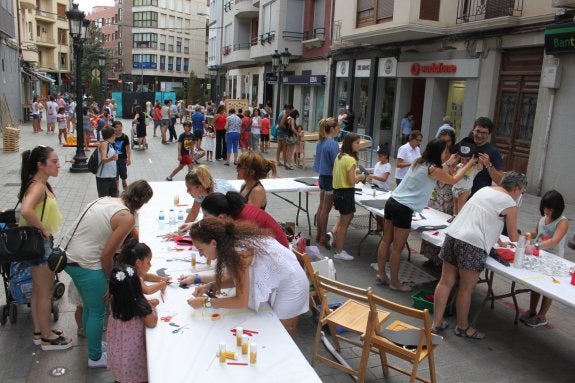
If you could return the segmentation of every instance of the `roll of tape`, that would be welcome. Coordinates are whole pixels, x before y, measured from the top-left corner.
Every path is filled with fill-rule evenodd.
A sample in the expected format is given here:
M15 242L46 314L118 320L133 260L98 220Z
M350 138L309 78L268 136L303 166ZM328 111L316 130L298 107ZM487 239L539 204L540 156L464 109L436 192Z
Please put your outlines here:
M211 315L211 320L215 321L220 319L221 318L220 314L216 313L215 313Z

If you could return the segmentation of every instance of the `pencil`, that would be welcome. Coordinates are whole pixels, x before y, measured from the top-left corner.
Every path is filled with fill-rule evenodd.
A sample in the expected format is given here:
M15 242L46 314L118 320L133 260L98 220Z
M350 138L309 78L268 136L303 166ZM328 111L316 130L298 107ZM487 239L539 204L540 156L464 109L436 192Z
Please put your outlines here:
M239 365L246 366L249 364L245 362L227 362L227 365Z

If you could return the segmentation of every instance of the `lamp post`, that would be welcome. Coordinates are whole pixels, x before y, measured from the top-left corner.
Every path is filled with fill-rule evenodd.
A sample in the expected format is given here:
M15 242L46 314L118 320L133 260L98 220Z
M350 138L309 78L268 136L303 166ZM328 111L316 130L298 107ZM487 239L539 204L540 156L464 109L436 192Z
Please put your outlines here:
M285 51L280 54L277 50L271 55L272 61L272 66L273 70L277 75L277 82L276 80L277 88L275 111L276 115L275 122L278 123L277 119L278 119L280 111L280 102L282 79L282 75L285 70L289 64L291 54L286 46Z
M106 56L102 54L98 56L98 62L100 69L100 77L101 97L101 101L100 106L101 104L102 108L105 103L106 95L105 74L104 75L106 63Z
M78 4L72 4L72 9L66 12L69 23L69 31L70 35L73 40L73 46L75 58L76 70L76 80L75 78L77 106L76 108L77 126L77 136L76 153L70 171L78 173L88 171L86 157L84 150L83 110L83 98L81 72L81 68L83 49L83 45L86 38L89 21L85 19L85 13L78 8Z

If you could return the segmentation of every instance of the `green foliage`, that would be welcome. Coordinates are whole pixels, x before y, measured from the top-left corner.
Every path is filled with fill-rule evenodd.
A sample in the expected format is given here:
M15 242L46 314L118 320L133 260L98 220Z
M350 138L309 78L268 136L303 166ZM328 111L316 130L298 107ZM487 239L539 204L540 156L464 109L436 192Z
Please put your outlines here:
M96 78L92 78L90 82L90 84L88 92L93 98L95 100L99 103L101 103L102 95L102 90L100 86L100 80Z
M188 81L188 88L187 101L186 105L195 104L198 99L201 104L205 103L206 99L203 88L202 88L200 83L198 79L193 71L191 71Z
M100 86L100 79L94 79L92 75L92 69L97 68L104 72L104 75L109 72L111 59L109 52L103 48L103 43L101 30L93 23L91 23L88 29L87 36L83 46L83 54L81 70L82 74L82 84L89 84L89 93L95 100L99 100L101 91ZM99 68L99 57L102 55L106 56L106 66L103 68ZM97 86L93 84L97 82Z

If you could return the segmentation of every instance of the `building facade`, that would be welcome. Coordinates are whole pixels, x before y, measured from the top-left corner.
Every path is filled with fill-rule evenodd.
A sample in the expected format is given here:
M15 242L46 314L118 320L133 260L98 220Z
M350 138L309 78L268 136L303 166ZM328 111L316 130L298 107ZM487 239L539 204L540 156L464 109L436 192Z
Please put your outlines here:
M6 97L6 102L14 120L19 121L22 117L22 102L20 90L21 71L18 58L19 54L19 47L16 39L17 35L16 31L15 18L16 9L12 1L0 3L0 80L1 88L0 97ZM8 125L8 116L4 115L0 117L1 125ZM1 113L8 113L2 109ZM3 99L2 105L4 105Z

